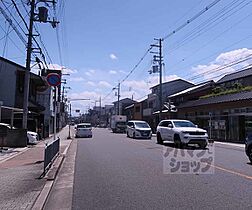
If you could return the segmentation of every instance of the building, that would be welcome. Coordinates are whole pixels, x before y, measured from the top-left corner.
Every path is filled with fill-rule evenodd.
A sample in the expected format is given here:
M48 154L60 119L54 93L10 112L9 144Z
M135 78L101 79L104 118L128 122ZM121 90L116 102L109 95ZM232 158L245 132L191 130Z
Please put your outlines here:
M208 130L209 136L214 139L224 141L244 142L245 139L248 133L252 132L252 67L244 70L227 75L220 79L214 86L211 83L200 86L190 92L187 92L188 96L181 94L174 95L169 97L177 106L178 109L177 118L188 119L194 122L200 126Z
M113 113L115 115L119 114L118 113L121 115L125 115L125 108L130 105L134 104L136 101L129 98L125 98L120 100L119 101L113 102L114 106ZM118 111L118 102L119 104L119 112Z
M15 63L0 56L0 101L2 101L1 116L1 121L7 123L12 124L17 127L22 127L22 114L24 94L24 85L25 67ZM31 72L30 73L30 86L28 106L29 113L28 116L28 130L34 131L38 131L39 126L42 122L43 116L44 106L38 103L38 96L40 92L45 91L48 87L47 83L44 78Z
M155 133L155 130L160 120L159 119L159 108L160 110L159 91L160 85L157 85L151 88L151 92L146 99L141 102L141 107L142 119L148 122L152 128L152 129ZM166 82L162 84L162 93L163 109L165 109L166 109L164 105L167 100L168 96L176 93L194 86L195 85L187 81L181 79L177 79L172 81ZM164 110L163 110L162 115L162 119L164 119L169 118L169 117L168 113Z

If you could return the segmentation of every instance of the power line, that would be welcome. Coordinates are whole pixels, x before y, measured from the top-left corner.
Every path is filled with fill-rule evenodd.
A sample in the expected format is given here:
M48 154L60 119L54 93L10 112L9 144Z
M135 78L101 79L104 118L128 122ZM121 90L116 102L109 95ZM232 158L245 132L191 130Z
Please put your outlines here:
M245 57L241 59L238 59L227 64L220 66L219 67L208 70L202 73L197 75L190 78L187 79L189 80L194 80L199 78L199 77L212 74L218 71L221 71L225 69L241 63L249 60L252 59L252 54L250 54Z
M29 28L27 24L19 10L14 0L11 0L19 16L22 20L23 21L25 26L28 31L29 29Z
M148 54L152 48L153 47L149 47L145 52L144 54L136 64L126 76L120 81L119 82L121 85L126 79L130 78L129 77L137 68L142 62L144 59ZM116 85L116 86L112 88L112 90L101 100L103 100L109 96L118 85Z
M210 79L201 80L200 83L204 82L218 78L222 76L228 75L229 73L233 73L233 71L229 71L222 73L218 75L208 78ZM238 69L235 70L237 71L242 71L247 69L251 67L252 67L252 64L250 64L248 65Z
M168 34L163 37L162 39L164 40L170 37L176 33L181 30L189 24L191 23L206 12L222 0L216 0L214 1L210 4L207 6L202 10L191 18L189 19L183 24Z
M187 44L191 41L195 39L208 31L214 27L216 27L216 25L222 22L252 2L245 3L247 4L242 5L246 0L244 0L241 2L236 0L235 2L232 2L232 4L228 5L223 9L217 13L215 14L207 20L195 28L182 39L182 41L178 41L174 43L175 44L169 46L170 48L170 52L167 54L170 54L181 47ZM232 10L236 9L236 8L241 5L242 6L236 10L232 13L225 17L228 13L232 12ZM237 5L234 4L238 2L240 3Z
M225 33L231 30L235 26L239 24L245 20L250 16L252 15L252 13L250 13L250 14L238 21L233 24L228 28L220 33L212 39L207 41L208 42L204 45L202 45L197 49L193 51L192 51L190 55L184 58L183 59L172 66L170 67L174 72L174 68L172 68L178 66L178 64L182 63L184 60L199 52L201 50L212 42L219 38L220 37ZM222 49L223 50L227 49L234 45L251 37L252 35L250 35L246 37ZM211 56L207 56L206 58L198 60L197 63L210 57L215 54L217 53L212 53ZM196 63L197 62L194 62L189 65L185 66L187 67L192 65ZM175 69L179 69L177 68L175 68Z
M20 48L18 47L15 41L13 41L9 36L8 39L10 39L13 44L20 52L24 54L24 51ZM0 28L6 33L3 27L0 25Z

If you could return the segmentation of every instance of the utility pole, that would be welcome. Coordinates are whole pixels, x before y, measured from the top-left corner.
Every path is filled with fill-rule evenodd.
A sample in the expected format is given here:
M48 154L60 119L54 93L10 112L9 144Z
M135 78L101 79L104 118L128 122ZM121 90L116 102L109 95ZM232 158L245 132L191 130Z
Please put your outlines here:
M157 43L159 44L154 44L150 46L152 47L156 47L160 50L157 52L150 52L158 55L154 55L154 60L153 58L154 63L157 62L158 62L158 66L156 65L152 66L152 70L149 71L150 74L155 73L159 73L159 121L163 120L162 119L162 112L163 102L162 85L162 67L163 63L162 48L162 43L163 39L159 38L161 39L153 39L159 42Z
M38 14L35 14L35 10L36 0L31 0L30 3L31 7L30 14L30 18L28 34L27 49L26 62L26 66L24 82L24 89L23 108L23 120L22 125L23 129L27 129L28 110L29 96L30 77L30 73L31 67L30 68L31 62L31 56L33 49L32 45L33 33L33 29L34 21L37 21L46 23L47 22L51 23L53 28L55 28L58 22L53 19L53 21L48 21L48 10L47 8L42 6L38 8L39 12ZM44 0L40 2L48 3L47 2L51 3L55 6L55 0Z
M117 93L118 98L117 99L117 115L120 115L120 102L119 104L120 98L120 82L119 82L117 87L113 88L112 90L118 89L116 90L118 90Z
M118 105L117 103L118 107L117 114L120 115L120 81L118 84L118 89L117 87L118 91Z
M100 113L99 116L99 126L101 122L101 109L102 111L101 106L101 98L100 96L99 103L99 107L100 105L99 110L100 108L99 113Z
M24 93L23 112L23 120L22 125L23 129L27 129L28 110L29 91L30 79L30 70L31 58L32 48L33 30L34 16L35 4L35 0L31 0L31 8L30 17L29 30L28 37L27 50L26 63L26 67L24 85Z
M71 131L70 133L72 120L71 109L71 102L69 102L69 126L68 135L67 139L71 139Z

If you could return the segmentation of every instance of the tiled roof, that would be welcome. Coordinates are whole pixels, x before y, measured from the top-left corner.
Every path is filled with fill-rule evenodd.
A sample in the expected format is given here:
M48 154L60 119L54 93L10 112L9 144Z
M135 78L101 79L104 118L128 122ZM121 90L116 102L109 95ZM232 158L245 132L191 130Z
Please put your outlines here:
M220 79L220 80L216 82L217 84L225 82L230 81L241 78L249 76L252 76L252 68L250 68L240 71L236 72L226 75Z
M188 84L194 86L194 84L188 81L181 79L176 79L171 81L165 82L163 82L162 85L169 85L173 86L180 83ZM156 85L150 88L151 89L155 88L159 86L159 84Z
M189 101L178 106L178 108L183 108L200 106L212 104L225 103L230 102L243 100L247 100L252 99L252 91L246 91L248 92L243 92L232 94L230 94L218 96L206 98L192 101Z
M192 91L208 85L213 83L212 79L211 81L210 81L203 83L197 85L184 90L174 94L168 96L168 98L172 98L176 96L182 95L186 93L188 93Z

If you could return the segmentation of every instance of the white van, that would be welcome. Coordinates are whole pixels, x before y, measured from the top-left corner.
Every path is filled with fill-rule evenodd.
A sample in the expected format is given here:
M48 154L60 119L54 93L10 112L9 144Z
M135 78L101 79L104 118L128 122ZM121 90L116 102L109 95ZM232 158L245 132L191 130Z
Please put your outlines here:
M152 135L152 131L148 123L144 121L136 120L130 120L132 121L128 121L126 131L127 137L138 138L140 138L151 139Z
M92 128L90 123L80 123L82 124L78 124L76 127L76 131L75 136L76 138L81 137L90 137L91 139L92 135Z

